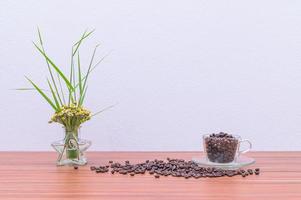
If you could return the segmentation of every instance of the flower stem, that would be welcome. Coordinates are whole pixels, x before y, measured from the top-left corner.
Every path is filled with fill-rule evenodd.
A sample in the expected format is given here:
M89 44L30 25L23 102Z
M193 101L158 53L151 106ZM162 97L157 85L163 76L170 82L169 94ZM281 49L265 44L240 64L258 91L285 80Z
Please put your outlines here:
M65 127L65 138L66 154L66 158L69 159L73 160L74 159L79 159L79 155L78 138L78 128L76 127Z

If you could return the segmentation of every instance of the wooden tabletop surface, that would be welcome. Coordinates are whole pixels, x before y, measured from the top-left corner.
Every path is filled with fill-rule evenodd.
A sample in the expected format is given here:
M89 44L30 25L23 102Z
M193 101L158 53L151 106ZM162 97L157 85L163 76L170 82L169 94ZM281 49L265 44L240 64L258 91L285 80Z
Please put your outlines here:
M244 178L240 176L230 177L190 179L171 177L161 177L157 180L151 175L147 174L134 176L115 174L97 174L89 170L90 165L102 165L107 164L109 160L118 161L123 161L128 160L132 163L143 161L150 159L180 158L189 160L193 157L201 157L203 153L197 152L90 152L87 154L89 161L88 165L75 170L71 167L55 167L56 154L52 152L0 152L0 199L40 199L69 199L134 200L216 200L220 199L231 200L243 200L247 199L266 200L301 200L301 152L256 152L248 153L247 155L256 159L256 163L251 168L259 167L262 170L260 176L252 175Z

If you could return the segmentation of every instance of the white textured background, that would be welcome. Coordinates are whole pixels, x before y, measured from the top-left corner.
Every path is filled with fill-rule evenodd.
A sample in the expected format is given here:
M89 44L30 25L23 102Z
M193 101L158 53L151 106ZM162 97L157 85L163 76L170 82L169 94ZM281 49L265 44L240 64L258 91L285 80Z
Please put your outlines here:
M101 66L91 76L86 106L94 111L118 102L117 106L85 124L82 132L82 136L93 141L93 150L199 150L201 146L201 134L222 131L238 134L253 141L255 150L301 150L301 1L283 0L224 1L178 0L163 1L125 0L92 1L88 0L72 1L51 0L43 1L18 1L0 0L0 127L1 137L0 150L50 150L50 142L64 137L61 128L57 125L47 123L52 112L49 106L34 92L21 92L10 89L29 86L23 75L28 75L36 82L45 86L46 66L43 59L34 48L31 42L37 40L36 28L38 25L43 33L47 51L57 64L68 69L71 44L78 39L86 28L96 28L95 34L87 42L81 52L86 63L94 45L100 41L103 47L97 56L113 50L111 54Z

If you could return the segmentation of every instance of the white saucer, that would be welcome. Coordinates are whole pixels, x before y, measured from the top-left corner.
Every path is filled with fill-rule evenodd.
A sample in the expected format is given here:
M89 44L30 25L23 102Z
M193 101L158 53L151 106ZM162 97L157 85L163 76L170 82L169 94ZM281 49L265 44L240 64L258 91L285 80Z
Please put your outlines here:
M213 167L223 169L228 169L232 170L237 169L248 166L255 163L255 159L247 157L241 156L235 161L237 162L225 163L214 163L209 161L205 158L193 158L192 161L200 165L200 166L209 167Z

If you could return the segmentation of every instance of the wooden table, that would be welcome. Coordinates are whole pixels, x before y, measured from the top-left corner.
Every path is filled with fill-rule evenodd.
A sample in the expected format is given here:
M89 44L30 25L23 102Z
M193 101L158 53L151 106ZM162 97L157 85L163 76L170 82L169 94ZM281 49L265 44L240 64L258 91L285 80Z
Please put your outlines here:
M215 200L219 199L232 200L243 200L247 199L266 200L301 200L301 152L253 152L248 154L256 159L256 164L251 168L260 167L262 173L258 176L254 175L243 178L242 176L230 177L189 179L170 177L161 177L157 179L148 174L131 177L129 175L111 174L97 174L89 170L89 165L102 165L107 164L109 160L118 161L123 161L128 160L132 163L143 161L147 159L164 159L167 157L189 159L193 157L202 156L202 153L196 152L88 152L89 164L76 170L70 167L56 167L54 163L57 155L53 152L0 152L0 199L6 200L17 199L77 199L126 200L130 199L139 200L145 199L166 200Z

